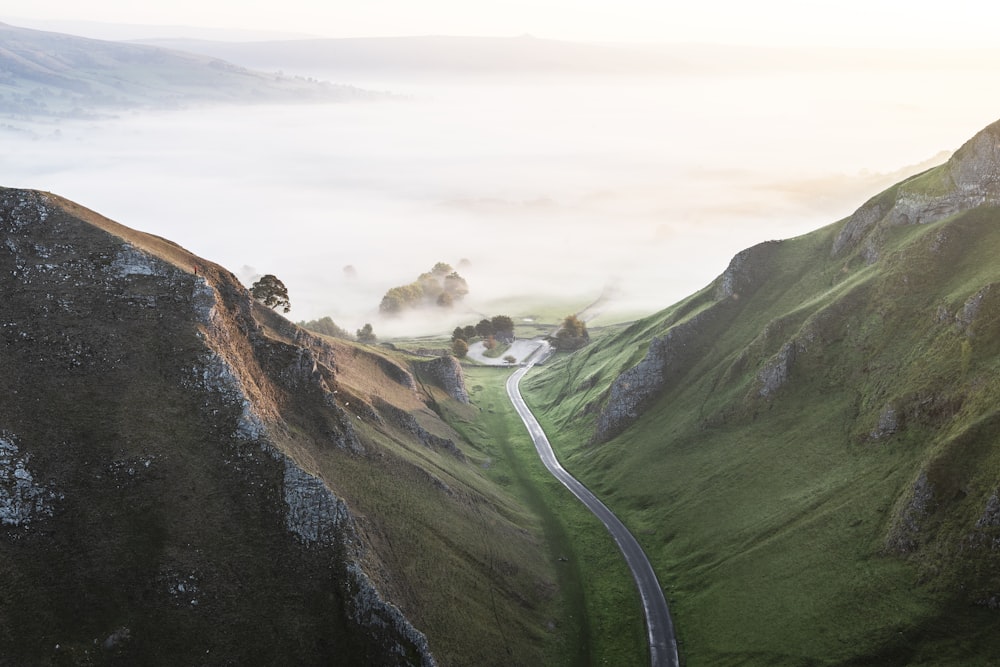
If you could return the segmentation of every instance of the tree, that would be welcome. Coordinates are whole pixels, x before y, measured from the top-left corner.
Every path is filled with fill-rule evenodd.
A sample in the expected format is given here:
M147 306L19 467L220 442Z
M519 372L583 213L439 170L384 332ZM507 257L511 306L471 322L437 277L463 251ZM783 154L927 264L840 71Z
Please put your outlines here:
M291 308L286 286L275 275L268 274L263 276L251 286L250 292L253 298L264 305L270 308L282 307L284 313L290 312Z
M507 355L503 357L503 361L509 365L516 363L517 359L512 355Z
M509 316L501 315L496 315L491 320L491 324L493 328L493 334L500 340L509 344L514 342L514 322Z
M493 334L493 327L490 321L491 320L483 319L475 326L475 330L478 335L485 338Z
M467 340L468 338L463 327L459 326L455 328L452 334L452 340L453 342L460 339Z
M472 325L468 325L463 328L464 338L468 341L476 336L476 327Z
M587 331L585 323L574 315L570 315L565 318L562 326L556 335L555 342L555 348L563 350L572 350L577 349L589 342L589 334Z
M366 323L362 328L358 329L356 333L358 341L364 343L372 343L376 342L377 338L373 331L373 327L370 323Z
M453 355L459 358L463 358L467 355L469 348L468 344L465 340L458 338L453 341L452 348Z
M469 289L467 281L456 272L452 272L444 277L443 290L455 300L460 300L469 293Z

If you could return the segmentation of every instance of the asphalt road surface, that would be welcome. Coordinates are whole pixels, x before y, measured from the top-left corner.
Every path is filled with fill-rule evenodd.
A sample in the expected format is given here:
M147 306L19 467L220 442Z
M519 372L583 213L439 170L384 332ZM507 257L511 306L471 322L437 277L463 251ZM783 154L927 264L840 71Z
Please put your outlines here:
M537 451L547 469L602 521L619 547L632 573L640 594L645 613L650 655L651 667L680 667L674 628L662 589L648 559L635 538L614 514L591 492L564 469L559 463L544 432L522 398L519 389L519 382L533 365L529 364L512 374L507 383L507 393L531 435Z

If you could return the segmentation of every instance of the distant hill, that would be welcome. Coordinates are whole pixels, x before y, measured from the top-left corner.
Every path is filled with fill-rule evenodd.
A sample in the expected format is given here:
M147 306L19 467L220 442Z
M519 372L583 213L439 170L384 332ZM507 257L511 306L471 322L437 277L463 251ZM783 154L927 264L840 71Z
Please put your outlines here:
M568 467L608 502L640 536L670 594L688 665L988 665L1000 651L1000 122L967 141L947 163L892 186L842 221L798 238L763 243L739 253L716 281L689 298L549 366L528 380L529 397L554 426Z
M375 94L351 87L253 71L210 56L196 55L145 45L101 41L57 33L31 30L0 24L0 114L8 116L37 117L87 117L122 109L143 107L168 108L208 102L264 102L316 100L344 101L371 97Z
M453 36L416 36L412 37L290 40L240 43L181 39L143 40L143 43L206 54L254 67L267 68L281 67L293 71L356 72L384 73L391 72L458 73L481 74L510 72L533 73L588 73L601 72L618 73L683 70L687 67L683 61L674 61L672 57L652 57L642 49L606 45L568 42L530 37L492 38Z

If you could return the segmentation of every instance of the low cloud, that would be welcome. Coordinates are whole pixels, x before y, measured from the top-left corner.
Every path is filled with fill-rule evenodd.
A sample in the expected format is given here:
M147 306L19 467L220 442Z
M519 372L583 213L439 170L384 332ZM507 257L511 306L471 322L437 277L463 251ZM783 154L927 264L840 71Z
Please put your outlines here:
M170 113L137 114L95 123L23 124L5 134L5 150L0 159L0 185L51 190L132 227L170 238L196 253L233 269L244 282L272 272L288 285L294 320L328 316L351 332L370 321L382 335L444 331L515 296L586 306L614 283L621 310L650 312L671 304L710 282L739 250L760 241L799 235L840 219L890 183L939 160L990 121L989 112L946 103L952 80L901 82L786 74L776 77L581 79L553 84L549 81L428 81L406 101L293 106L219 107ZM450 319L378 320L378 305L387 288L408 283L439 260L457 265L463 257L471 294ZM354 81L358 85L391 90L391 83ZM944 91L931 97L918 93L940 83Z

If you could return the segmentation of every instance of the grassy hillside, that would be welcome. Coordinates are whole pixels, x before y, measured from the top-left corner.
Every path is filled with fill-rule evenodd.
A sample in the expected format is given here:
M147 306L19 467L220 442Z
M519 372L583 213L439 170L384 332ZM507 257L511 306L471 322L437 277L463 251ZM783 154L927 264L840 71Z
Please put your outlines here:
M689 665L923 664L944 665L990 664L1000 652L1000 490L1000 384L996 379L1000 364L1000 210L997 206L997 126L991 126L961 149L950 162L888 190L845 220L797 239L764 244L740 253L717 281L692 297L547 367L525 383L526 396L543 417L568 468L614 508L639 537L671 593L683 652Z

